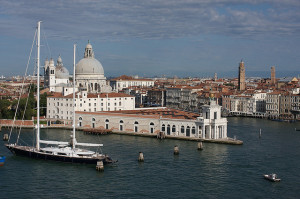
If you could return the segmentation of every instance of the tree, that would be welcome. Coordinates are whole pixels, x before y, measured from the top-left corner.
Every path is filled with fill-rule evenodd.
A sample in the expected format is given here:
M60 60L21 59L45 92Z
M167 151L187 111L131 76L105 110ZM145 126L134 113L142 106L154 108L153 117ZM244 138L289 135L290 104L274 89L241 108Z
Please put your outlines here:
M11 119L13 118L13 114L11 110L11 102L5 99L4 100L0 100L0 119Z
M47 105L47 94L46 92L44 93L40 96L40 107L41 107L40 111L40 115L42 116L46 116L47 108L46 109Z

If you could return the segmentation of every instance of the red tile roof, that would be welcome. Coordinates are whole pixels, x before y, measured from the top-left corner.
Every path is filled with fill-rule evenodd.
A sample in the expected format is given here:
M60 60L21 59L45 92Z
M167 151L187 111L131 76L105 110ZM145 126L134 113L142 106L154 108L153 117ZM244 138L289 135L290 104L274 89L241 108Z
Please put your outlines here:
M124 116L133 117L152 118L157 118L157 120L160 116L161 118L180 119L195 119L200 116L199 115L199 114L182 111L174 109L166 108L163 108L159 109L149 109L129 110L114 111L106 112L77 112L80 114L86 114L105 115Z
M91 98L98 98L99 95L99 98L109 98L126 97L135 97L124 93L101 93L97 94L89 93L87 94L88 96L86 97ZM51 93L48 97L55 98L73 98L73 94L70 94L66 96L63 96L62 93L56 92ZM77 91L76 95L78 93ZM80 97L82 97L81 95Z

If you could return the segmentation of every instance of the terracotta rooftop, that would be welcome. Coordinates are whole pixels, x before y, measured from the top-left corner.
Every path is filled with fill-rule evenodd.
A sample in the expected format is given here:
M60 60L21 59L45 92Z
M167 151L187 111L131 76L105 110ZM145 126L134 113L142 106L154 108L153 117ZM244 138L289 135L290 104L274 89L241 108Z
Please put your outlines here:
M109 98L126 97L133 97L133 96L123 93L100 93L98 94L88 93L88 98L98 98L99 95L99 98ZM73 93L66 96L63 96L62 93L56 92L51 93L48 97L55 98L73 98ZM80 97L82 97L81 94ZM77 95L78 91L76 94Z
M130 76L122 75L122 76L112 79L111 81L121 80L125 80L138 81L154 81L151 79L136 79Z
M152 109L132 110L123 110L119 111L101 112L79 112L77 113L84 114L108 115L125 116L134 117L153 118L157 118L162 117L160 118L179 119L189 119L193 120L200 116L199 115L199 114L182 111L174 109L166 108L163 108L159 109Z

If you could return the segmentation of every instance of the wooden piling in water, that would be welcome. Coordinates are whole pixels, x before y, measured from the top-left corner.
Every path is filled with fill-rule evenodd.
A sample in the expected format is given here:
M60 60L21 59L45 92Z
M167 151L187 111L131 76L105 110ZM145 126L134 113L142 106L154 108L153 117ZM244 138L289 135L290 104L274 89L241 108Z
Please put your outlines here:
M8 134L4 134L3 137L3 141L8 141L9 137L8 138Z
M142 152L139 152L139 156L138 161L140 162L144 162L144 156Z
M104 166L103 161L98 161L96 166L96 170L101 172L104 171Z
M261 130L260 128L259 137L260 139L261 137L262 133L261 135Z
M174 155L178 155L179 153L179 148L176 144L174 147Z
M157 138L160 139L164 139L165 137L165 136L164 132L160 132L157 134Z
M203 150L203 146L202 142L198 142L198 150Z

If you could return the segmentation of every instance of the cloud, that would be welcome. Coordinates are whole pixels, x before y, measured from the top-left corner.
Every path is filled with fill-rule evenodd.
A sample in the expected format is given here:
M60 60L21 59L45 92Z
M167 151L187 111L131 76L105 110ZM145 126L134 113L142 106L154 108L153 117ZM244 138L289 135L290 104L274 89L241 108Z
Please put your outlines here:
M146 1L134 0L110 1L100 0L67 0L55 1L41 0L37 1L17 0L2 0L0 11L0 23L1 27L0 34L13 35L21 37L39 20L43 20L48 36L59 39L85 39L89 37L97 37L98 40L114 40L130 38L156 39L167 38L174 38L207 34L212 34L227 35L233 37L248 37L253 38L270 34L275 35L287 34L294 35L299 35L300 15L298 12L300 5L299 1L293 0L261 0L257 1L249 0L201 0L188 0L184 1L178 0L169 0L165 1L151 0Z

